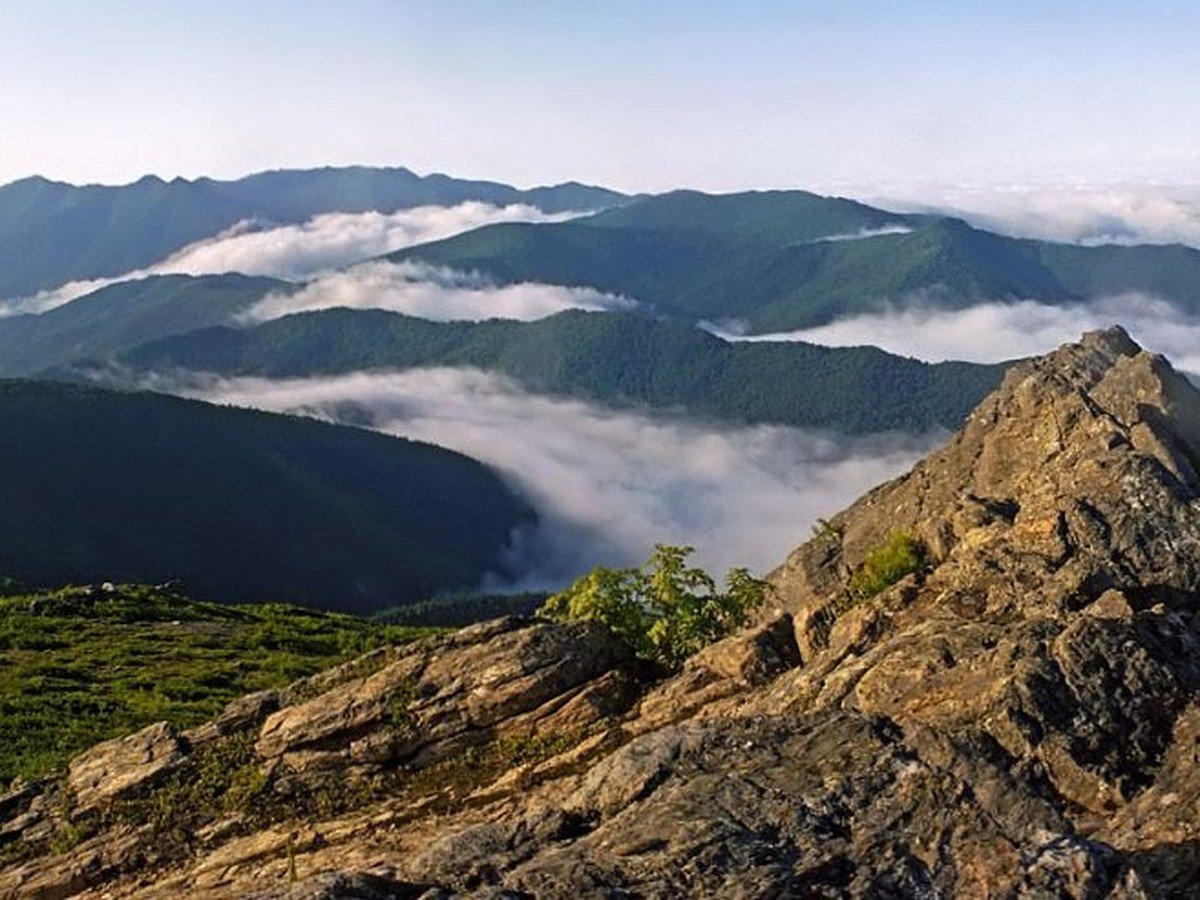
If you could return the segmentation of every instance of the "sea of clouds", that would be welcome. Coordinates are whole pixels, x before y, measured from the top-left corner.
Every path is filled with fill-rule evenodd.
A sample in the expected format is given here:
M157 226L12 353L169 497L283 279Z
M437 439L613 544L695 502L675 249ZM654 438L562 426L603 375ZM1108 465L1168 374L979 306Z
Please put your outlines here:
M602 310L623 310L637 307L637 302L591 289L526 282L498 285L483 275L407 261L396 263L379 260L320 275L296 292L273 292L242 315L242 322L251 324L295 313L338 307L383 309L433 320L482 320L492 318L536 320L567 309Z
M474 370L434 369L284 380L207 378L173 390L205 400L349 422L458 450L493 466L540 511L539 525L518 537L511 565L522 574L515 587L559 587L596 564L627 565L643 561L656 541L694 545L701 565L720 571L741 564L761 573L782 562L788 551L804 540L816 518L832 514L872 486L905 470L943 436L884 435L853 439L783 427L720 427L605 408L579 401L530 394L506 378Z
M726 339L762 341L796 340L831 346L873 345L893 353L934 362L952 359L980 362L995 362L1045 353L1066 342L1076 340L1086 331L1121 325L1144 347L1167 356L1178 369L1200 374L1200 316L1189 314L1163 299L1137 294L1125 294L1084 304L1052 305L1032 301L984 303L961 310L945 310L919 304L888 308L872 313L844 318L822 326L790 332L743 337L719 331Z
M501 207L471 200L451 207L424 206L387 214L376 212L322 214L300 224L267 227L244 221L213 237L191 244L152 266L110 278L76 281L32 296L0 302L0 315L49 310L113 283L163 274L205 275L231 272L272 277L290 281L305 281L325 273L416 244L442 239L477 227L504 222L538 222L561 221L577 214L547 214L532 206L520 204Z
M1066 182L1054 184L967 185L924 184L860 189L852 192L865 202L895 211L934 212L960 216L980 228L1014 236L1081 244L1180 243L1200 248L1200 186L1181 184L1100 184Z

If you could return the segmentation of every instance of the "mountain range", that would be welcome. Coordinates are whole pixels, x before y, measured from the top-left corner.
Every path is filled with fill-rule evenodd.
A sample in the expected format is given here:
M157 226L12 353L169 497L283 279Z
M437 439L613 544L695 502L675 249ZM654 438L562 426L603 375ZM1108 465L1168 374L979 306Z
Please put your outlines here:
M485 273L501 283L530 281L589 287L634 298L692 320L729 321L751 333L798 330L893 304L962 308L981 302L1032 299L1054 304L1080 303L1130 292L1150 294L1175 303L1189 311L1200 309L1200 251L1180 245L1107 246L1091 247L1006 237L974 228L959 219L933 215L894 214L852 201L797 191L708 195L689 190L636 199L614 209L560 223L504 223L485 226L450 238L399 250L387 258L397 261L416 261Z
M266 173L236 182L143 180L126 188L73 188L34 181L0 188L0 217L27 240L54 235L65 248L88 210L110 210L82 231L145 258L119 260L118 271L168 252L152 242L188 222L188 238L213 236L214 215L298 221L321 209L353 211L470 198L493 202L537 202L545 209L606 206L601 212L555 223L491 225L388 255L383 262L448 266L499 285L529 280L589 287L639 300L635 311L589 312L569 310L538 321L433 322L377 309L327 309L258 322L245 315L268 294L283 298L301 288L286 281L236 274L155 276L112 284L45 312L0 318L0 374L138 387L149 383L184 390L196 373L293 379L368 371L467 367L506 377L526 392L723 425L768 424L818 429L831 436L952 429L1002 377L1006 366L919 362L867 347L827 348L796 341L741 342L697 328L706 320L733 322L752 331L793 328L913 299L957 308L994 298L1074 303L1127 290L1147 291L1187 309L1200 302L1200 252L1180 246L1081 247L1001 237L944 216L897 214L849 200L793 191L716 195L687 191L637 198L571 184L522 194L504 185L358 168ZM332 598L331 580L276 582L279 598L377 608L464 586L483 570L483 544L493 551L524 514L517 500L505 513L487 517L489 539L471 549L469 564L427 569L440 574L361 599ZM97 552L86 565L23 569L38 584L65 579L185 577L202 591L232 599L267 597L265 580L254 585L208 582L196 570L153 564L100 574L110 560ZM68 470L82 445L66 444L55 458ZM50 191L41 200L21 192ZM412 519L401 530L420 529Z
M431 367L469 367L506 375L530 392L580 398L619 407L682 413L703 419L743 424L771 423L857 434L896 430L919 433L936 428L955 428L970 408L999 382L1004 367L953 362L930 364L885 353L873 347L829 348L798 342L729 342L679 320L661 319L639 313L605 313L570 310L536 321L434 322L379 310L333 309L287 316L248 328L215 327L144 344L116 357L118 376L178 371L284 378Z
M528 204L546 212L589 211L625 201L624 194L574 183L522 190L501 183L456 179L439 173L421 177L404 168L346 167L262 172L228 182L208 178L163 180L151 175L124 186L73 185L34 176L0 187L0 298L26 296L73 281L119 276L160 262L181 248L246 222L262 225L300 223L322 213L388 212L425 205L447 206L473 200L497 205Z

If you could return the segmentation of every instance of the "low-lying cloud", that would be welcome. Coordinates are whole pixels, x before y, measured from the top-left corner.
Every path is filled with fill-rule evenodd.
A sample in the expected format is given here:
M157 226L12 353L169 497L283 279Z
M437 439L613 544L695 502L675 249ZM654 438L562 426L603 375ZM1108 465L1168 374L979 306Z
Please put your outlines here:
M473 370L437 369L288 380L210 379L175 391L213 401L350 422L456 449L492 465L531 501L541 516L538 526L519 538L514 559L522 587L559 587L596 564L623 565L641 562L655 542L694 544L700 564L719 570L742 564L762 573L782 561L789 550L806 538L815 519L835 512L866 489L901 472L932 445L932 437L882 436L852 440L782 427L718 428L606 409L586 403L529 394L505 378Z
M1014 236L1081 244L1181 243L1200 248L1200 185L1108 185L1068 184L1051 186L1018 185L998 186L914 186L903 189L882 189L865 200L896 211L933 211L959 216L979 227Z
M875 228L862 228L854 232L840 233L830 235L815 239L812 243L856 241L881 236L907 234L913 232L912 228L902 224L891 224Z
M1146 348L1165 354L1181 370L1200 373L1200 316L1191 315L1164 300L1135 293L1083 304L1053 305L1032 301L981 304L962 310L943 310L922 306L888 309L875 313L845 318L823 326L792 332L742 337L725 333L727 339L763 341L797 340L830 346L874 345L890 352L929 361L958 360L993 362L1045 353L1066 342L1077 340L1083 332L1120 324Z
M361 264L345 270L322 275L295 292L270 294L250 309L242 318L244 322L255 323L293 313L338 307L383 309L433 320L482 320L492 318L535 320L567 309L606 310L630 309L637 305L635 301L590 289L534 283L497 285L485 276L412 262L391 263L382 261Z
M402 210L388 214L376 212L322 214L300 224L269 226L246 220L213 237L191 244L152 266L109 278L76 281L26 298L0 302L0 315L45 311L114 283L165 274L205 275L232 272L299 281L410 246L447 237L485 225L507 222L547 222L567 220L578 213L547 214L535 207L521 203L502 207L470 200L452 207L428 206Z
M155 267L158 271L188 274L210 274L234 271L250 275L265 275L291 281L303 281L314 275L410 246L444 238L482 226L504 222L544 222L565 220L575 214L547 214L535 207L521 203L502 207L470 200L452 207L426 206L385 214L379 212L322 214L300 225L288 225L259 230L242 229L191 245Z

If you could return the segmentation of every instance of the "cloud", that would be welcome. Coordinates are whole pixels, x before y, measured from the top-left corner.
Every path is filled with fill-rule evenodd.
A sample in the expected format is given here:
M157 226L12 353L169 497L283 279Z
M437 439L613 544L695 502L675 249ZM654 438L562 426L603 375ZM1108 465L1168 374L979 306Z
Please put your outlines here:
M812 243L831 242L839 242L861 240L881 236L907 234L914 230L910 227L900 224L892 224L874 228L861 228L857 231L830 235L815 239Z
M533 206L518 204L501 207L470 200L452 207L424 206L387 214L376 212L322 214L300 224L272 226L245 220L213 237L189 245L157 264L110 278L75 281L30 297L0 302L0 316L48 310L113 283L162 274L200 275L233 272L298 281L406 247L444 238L475 228L502 222L559 222L578 213L547 214Z
M370 262L320 276L295 293L274 293L264 298L242 317L245 322L259 322L293 313L334 307L379 308L435 320L481 320L492 318L536 320L569 308L596 310L628 309L637 306L635 301L590 289L531 283L498 286L484 276L413 262Z
M207 378L173 390L210 401L306 414L358 424L456 449L492 465L533 503L541 518L536 528L520 537L514 557L524 587L560 587L595 564L624 565L642 561L656 541L695 545L700 563L717 571L744 564L761 573L781 562L789 550L805 539L815 518L832 514L870 487L903 471L932 445L933 437L882 436L851 440L783 427L718 428L602 408L586 403L529 394L502 377L471 370L433 369L398 373L361 373L335 377L284 380ZM151 385L160 390L168 386L160 379Z
M796 340L831 346L874 345L893 353L933 361L952 359L991 362L1045 353L1068 341L1076 340L1085 331L1121 324L1144 346L1167 356L1180 369L1200 373L1200 316L1189 315L1165 300L1133 293L1085 304L1052 305L1031 301L980 304L963 310L942 310L920 306L888 309L880 312L845 318L823 326L792 332L745 337L724 333L726 339L762 341Z
M1088 244L1181 243L1200 248L1200 185L1106 185L1070 184L1063 185L953 186L927 185L880 190L864 200L896 211L933 211L959 216L981 228L1015 236L1063 242Z
M156 271L190 274L209 274L233 271L251 275L265 275L293 281L303 281L314 275L410 246L444 238L485 225L506 222L538 222L561 221L577 214L547 214L533 206L518 204L501 207L470 200L452 207L426 206L385 214L379 212L322 214L300 225L289 225L258 230L236 229L189 246L154 267Z

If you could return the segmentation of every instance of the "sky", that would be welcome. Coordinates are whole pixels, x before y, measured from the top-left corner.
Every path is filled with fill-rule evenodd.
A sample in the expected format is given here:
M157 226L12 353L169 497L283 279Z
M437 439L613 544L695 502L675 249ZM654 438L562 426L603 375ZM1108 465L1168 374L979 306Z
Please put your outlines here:
M720 3L700 0L646 2L570 0L344 0L338 3L272 0L0 1L0 183L36 173L74 182L124 183L145 174L232 177L268 168L359 163L393 165L527 185L576 179L632 191L798 187L868 193L924 183L1200 182L1200 66L1195 65L1200 2L1061 0L994 2L951 0Z

